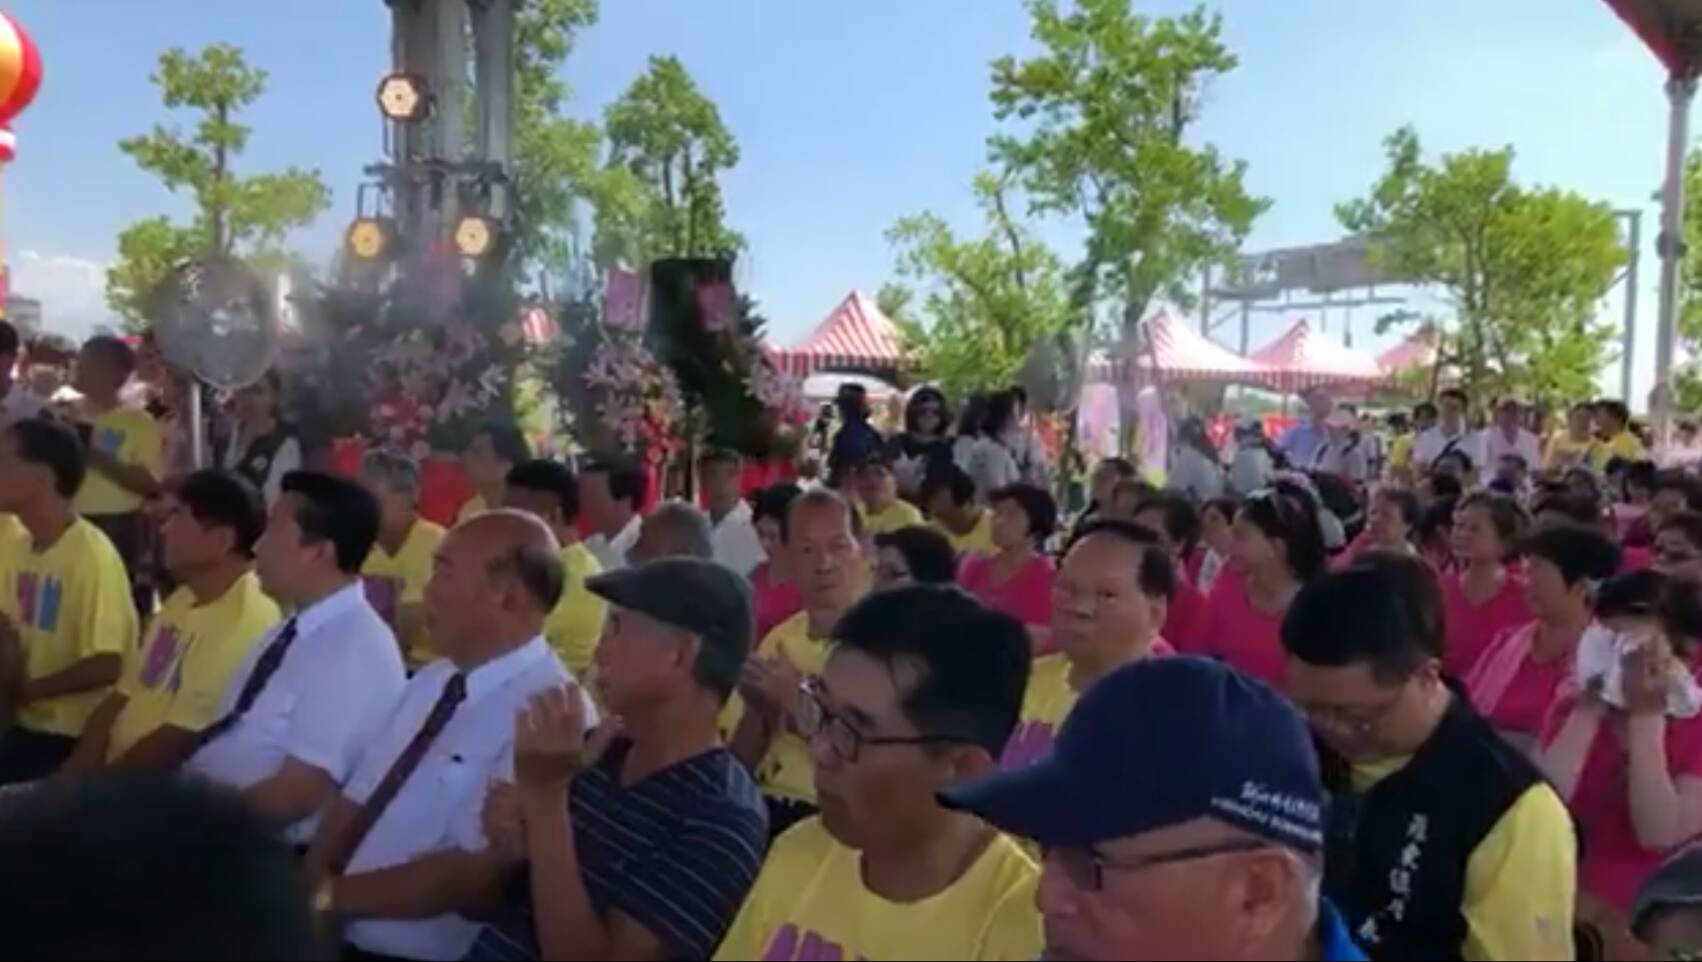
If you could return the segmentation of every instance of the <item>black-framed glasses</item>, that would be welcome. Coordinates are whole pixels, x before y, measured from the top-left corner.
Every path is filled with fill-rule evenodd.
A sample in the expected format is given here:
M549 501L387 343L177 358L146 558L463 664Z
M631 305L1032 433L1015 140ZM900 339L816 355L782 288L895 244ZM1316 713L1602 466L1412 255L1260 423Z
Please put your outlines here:
M1224 855L1257 851L1274 847L1269 842L1251 839L1190 847L1128 859L1113 859L1088 847L1048 847L1045 851L1045 859L1058 863L1073 886L1082 891L1094 893L1102 891L1106 873L1113 872L1125 874L1138 873L1149 869Z
M951 745L966 744L967 740L958 736L932 735L900 737L871 735L858 730L849 720L826 705L818 681L807 678L800 686L800 703L796 721L799 734L808 741L823 739L839 759L849 764L857 763L864 747Z

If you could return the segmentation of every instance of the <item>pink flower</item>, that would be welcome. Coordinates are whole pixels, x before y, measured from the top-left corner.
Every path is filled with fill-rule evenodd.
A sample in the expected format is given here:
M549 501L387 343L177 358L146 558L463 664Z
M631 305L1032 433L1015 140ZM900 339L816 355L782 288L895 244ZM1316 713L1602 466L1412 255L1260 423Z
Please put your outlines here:
M733 288L729 284L717 282L700 286L697 290L697 299L704 329L713 333L720 333L731 329L735 325L737 310L736 300Z

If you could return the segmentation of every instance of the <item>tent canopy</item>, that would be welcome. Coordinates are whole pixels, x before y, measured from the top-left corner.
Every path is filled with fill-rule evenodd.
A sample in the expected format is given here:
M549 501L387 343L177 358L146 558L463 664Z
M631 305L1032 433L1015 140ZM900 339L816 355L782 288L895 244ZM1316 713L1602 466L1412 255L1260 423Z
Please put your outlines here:
M1208 382L1262 384L1269 382L1269 373L1261 365L1241 356L1194 330L1168 313L1159 313L1145 323L1145 337L1118 347L1090 362L1090 380L1113 380L1126 371L1172 383L1197 383Z
M854 290L797 346L775 352L783 370L801 379L819 371L836 370L894 374L904 366L904 354L901 334L896 326L866 294Z
M1313 331L1308 320L1302 318L1275 340L1250 356L1271 373L1273 386L1284 391L1299 391L1312 387L1332 385L1365 385L1382 381L1385 373L1376 358L1343 345Z
M1427 326L1415 332L1399 344L1377 355L1377 362L1386 377L1392 377L1413 369L1428 367L1435 362L1437 354L1437 332L1433 327Z
M1697 29L1702 23L1702 0L1607 0L1607 4L1639 37L1671 73L1682 75L1692 72L1702 59L1702 51L1697 42Z

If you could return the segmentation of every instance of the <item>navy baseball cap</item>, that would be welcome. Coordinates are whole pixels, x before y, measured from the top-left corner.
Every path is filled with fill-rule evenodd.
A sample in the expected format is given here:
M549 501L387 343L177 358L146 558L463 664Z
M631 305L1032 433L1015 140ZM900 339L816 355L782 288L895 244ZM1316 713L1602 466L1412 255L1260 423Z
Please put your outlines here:
M1326 799L1312 738L1301 714L1271 688L1214 661L1187 656L1141 660L1118 669L1089 688L1065 720L1050 755L1025 768L1008 771L941 793L942 804L973 813L1004 831L1051 846L1084 847L1209 817L1307 854L1322 849Z

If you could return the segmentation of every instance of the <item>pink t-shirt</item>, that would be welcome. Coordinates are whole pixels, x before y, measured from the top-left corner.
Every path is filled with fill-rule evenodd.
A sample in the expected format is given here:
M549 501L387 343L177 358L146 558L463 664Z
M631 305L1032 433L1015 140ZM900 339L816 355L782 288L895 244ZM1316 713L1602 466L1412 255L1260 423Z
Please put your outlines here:
M1166 620L1161 632L1165 638L1171 639L1177 650L1193 653L1201 651L1209 622L1206 598L1191 582L1179 581L1168 604Z
M765 562L752 572L750 579L753 588L757 626L756 639L761 640L775 627L801 611L803 606L801 594L794 584L790 582L775 584L770 580L770 564Z
M1627 547L1622 547L1622 555L1620 568L1618 573L1622 575L1643 571L1653 567L1654 561L1653 553L1650 549L1643 547Z
M1481 605L1475 605L1468 599L1462 586L1463 572L1445 574L1441 580L1444 601L1445 625L1444 670L1455 678L1465 679L1489 644L1503 632L1526 625L1533 620L1520 580L1509 571L1500 591Z
M1628 767L1623 714L1613 711L1604 721L1593 742L1569 806L1583 841L1583 853L1579 871L1579 888L1628 915L1641 882L1671 855L1686 847L1690 841L1666 850L1651 850L1639 845L1631 818L1628 782ZM1702 716L1690 719L1667 718L1665 744L1669 770L1676 778L1702 778ZM1570 703L1557 705L1544 741L1552 741L1570 713Z
M1190 654L1196 653L1218 658L1246 674L1281 688L1286 678L1286 656L1280 640L1280 627L1284 612L1266 612L1255 607L1248 595L1245 577L1220 577L1206 599L1205 627L1200 633L1197 650L1193 651L1179 645L1177 649Z
M1573 658L1571 652L1548 663L1538 663L1530 657L1529 651L1540 626L1536 621L1503 631L1487 646L1479 660L1465 678L1473 704L1498 730L1534 736L1541 733L1560 689L1573 672ZM1510 678L1494 676L1506 668L1501 659L1518 656L1517 666Z
M1054 572L1051 562L1043 556L1033 556L1014 576L1003 582L995 582L995 557L979 555L966 558L959 567L959 579L961 586L991 607L1014 617L1026 625L1050 625L1051 595Z

